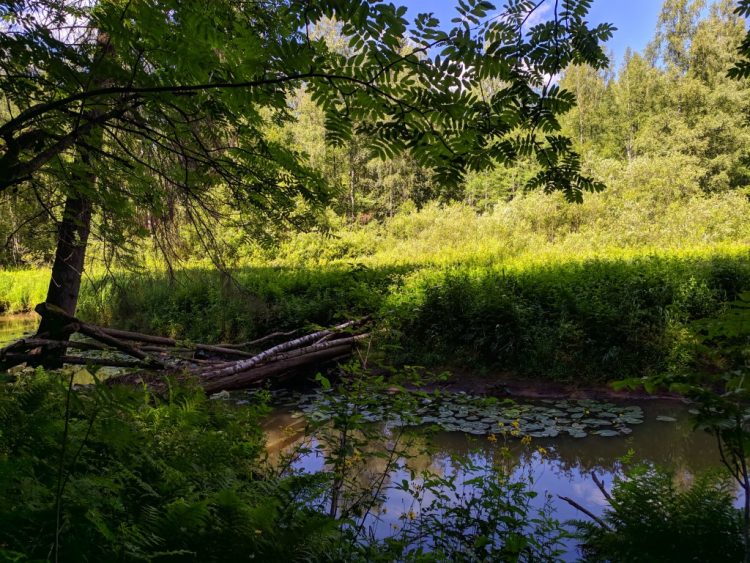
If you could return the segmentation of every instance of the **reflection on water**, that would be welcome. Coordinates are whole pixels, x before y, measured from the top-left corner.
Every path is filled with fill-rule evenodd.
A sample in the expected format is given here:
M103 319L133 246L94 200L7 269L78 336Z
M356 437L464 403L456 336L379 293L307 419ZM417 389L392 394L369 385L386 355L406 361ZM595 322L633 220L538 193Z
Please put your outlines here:
M20 338L32 335L36 330L39 318L33 313L28 315L16 315L0 316L0 347L4 346Z
M595 471L609 489L615 475L622 466L621 459L632 449L632 462L649 462L673 470L680 479L720 466L715 441L707 434L693 431L686 407L680 403L644 402L645 419L643 424L636 426L629 437L609 438L594 436L579 439L567 437L534 440L530 447L524 448L517 440L511 443L510 470L515 477L529 476L538 495L533 504L540 509L549 499L559 521L587 518L556 495L568 496L598 514L607 506L604 497L591 478L591 473ZM419 474L423 469L440 476L457 475L459 482L473 478L497 465L503 443L455 432L451 433L442 432L418 436L418 440L409 446L409 454L400 460L403 466L390 472L387 481L393 484L411 480L411 470ZM409 493L390 486L385 501L372 515L368 524L377 536L384 537L403 522L403 515L418 509ZM288 412L276 411L266 425L271 455L278 455L295 447L301 439L302 423ZM295 468L307 472L318 472L326 469L323 454L312 440L310 452L296 460ZM385 468L385 460L371 459L362 480L379 478ZM476 469L465 471L459 460L469 458ZM576 560L575 543L569 543L567 560ZM663 422L656 419L660 416L674 417L677 422ZM384 427L383 443L392 438L392 434ZM538 452L540 447L547 451L543 455Z
M608 488L621 465L620 459L632 449L634 462L647 461L672 470L682 478L719 466L716 444L709 435L693 431L686 408L679 403L644 402L645 419L627 438L590 436L580 439L564 436L552 439L535 439L530 448L523 448L516 442L511 444L511 470L516 477L526 476L532 479L533 487L539 494L535 501L537 507L541 507L549 497L559 520L586 519L583 515L566 503L558 499L557 495L567 496L598 514L607 506L605 499L590 477L594 470ZM411 479L411 472L427 471L440 476L456 475L459 482L470 479L485 470L490 470L501 456L502 441L492 443L486 439L456 432L422 433L417 432L411 438L409 453L388 476L386 485L386 500L371 515L368 522L377 536L383 537L402 524L403 515L418 508L409 493L387 485ZM294 448L301 442L304 427L303 419L293 418L291 411L278 409L265 423L270 453L275 456ZM38 320L35 315L0 316L0 347L35 331ZM323 453L314 447L295 462L295 468L307 472L319 472L325 469ZM383 459L371 458L365 473L360 476L364 485L382 475L386 467ZM466 472L458 460L469 458L475 469ZM568 547L567 559L576 560L575 546L571 543ZM676 422L657 421L658 416L674 417ZM547 451L543 456L538 452L540 447ZM384 443L388 438L388 431L384 430ZM431 502L428 495L422 504Z

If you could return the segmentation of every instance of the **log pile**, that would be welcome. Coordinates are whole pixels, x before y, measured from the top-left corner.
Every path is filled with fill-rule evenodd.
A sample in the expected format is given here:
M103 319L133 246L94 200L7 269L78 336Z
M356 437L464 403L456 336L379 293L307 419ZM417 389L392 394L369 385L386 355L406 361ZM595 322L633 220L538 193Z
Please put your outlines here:
M48 304L39 304L35 310L55 328L55 334L46 333L19 340L0 350L0 371L25 363L30 366L67 364L133 368L131 372L117 376L111 380L159 382L163 375L195 376L207 393L251 387L274 377L282 377L303 369L346 358L351 355L357 343L369 338L366 319L346 322L331 328L310 333L263 348L281 339L297 335L299 331L275 333L254 341L231 345L212 345L180 341L171 338L114 329L83 322ZM71 355L67 350L78 350L88 355Z

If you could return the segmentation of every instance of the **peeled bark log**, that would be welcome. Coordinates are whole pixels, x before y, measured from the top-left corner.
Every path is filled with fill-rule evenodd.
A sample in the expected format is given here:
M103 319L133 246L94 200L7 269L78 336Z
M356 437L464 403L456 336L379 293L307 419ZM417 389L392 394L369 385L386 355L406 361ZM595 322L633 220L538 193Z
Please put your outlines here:
M351 351L351 345L344 345L318 351L286 360L277 362L234 374L230 376L210 380L202 385L207 394L225 390L233 390L245 388L258 383L272 376L306 365L347 357Z
M247 360L236 362L230 366L219 370L211 371L204 371L200 375L207 378L216 378L230 376L247 370L259 364L265 360L279 353L300 347L311 342L313 342L337 330L340 331L355 325L357 321L351 321L339 325L330 330L320 331L273 347Z

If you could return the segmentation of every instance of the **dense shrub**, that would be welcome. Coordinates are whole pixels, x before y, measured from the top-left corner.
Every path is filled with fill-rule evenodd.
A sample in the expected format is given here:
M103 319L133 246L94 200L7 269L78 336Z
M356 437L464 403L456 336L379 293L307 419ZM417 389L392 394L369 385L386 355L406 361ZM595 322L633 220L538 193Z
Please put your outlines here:
M578 523L583 541L582 551L586 560L591 562L670 563L700 562L705 563L726 563L743 561L744 555L742 533L743 525L741 512L733 506L733 488L725 476L707 475L697 478L691 485L682 487L675 483L674 474L642 466L632 471L627 477L616 480L612 493L611 505L604 514L604 521L609 529L587 522Z
M168 561L239 561L253 554L260 561L283 561L307 557L326 542L334 528L326 518L307 511L297 499L300 490L307 490L307 484L293 480L279 481L261 471L260 457L265 446L257 419L263 407L228 408L219 401L208 401L200 390L174 386L166 400L138 390L101 387L69 392L65 376L39 372L0 389L0 560L119 561L149 560Z
M652 373L666 368L671 353L680 343L680 327L691 320L719 313L741 288L750 287L750 264L743 255L706 257L644 257L614 260L591 260L554 266L548 265L507 271L499 267L469 267L423 270L412 275L399 290L391 295L384 306L384 317L399 338L405 361L491 367L536 376L576 381L595 381Z

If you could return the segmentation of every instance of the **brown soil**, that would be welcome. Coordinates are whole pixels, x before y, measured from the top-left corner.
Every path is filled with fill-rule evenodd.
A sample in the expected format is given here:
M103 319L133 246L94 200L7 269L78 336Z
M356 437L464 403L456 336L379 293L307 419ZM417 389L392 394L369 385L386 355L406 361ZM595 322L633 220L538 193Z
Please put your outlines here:
M471 394L501 397L536 399L555 399L642 400L656 399L661 400L682 400L679 395L667 392L650 394L643 390L629 391L616 391L610 384L592 385L575 385L539 379L525 378L510 373L494 373L478 374L469 370L464 371L452 369L450 378L445 382L426 385L425 390L441 390L454 393L462 391Z

